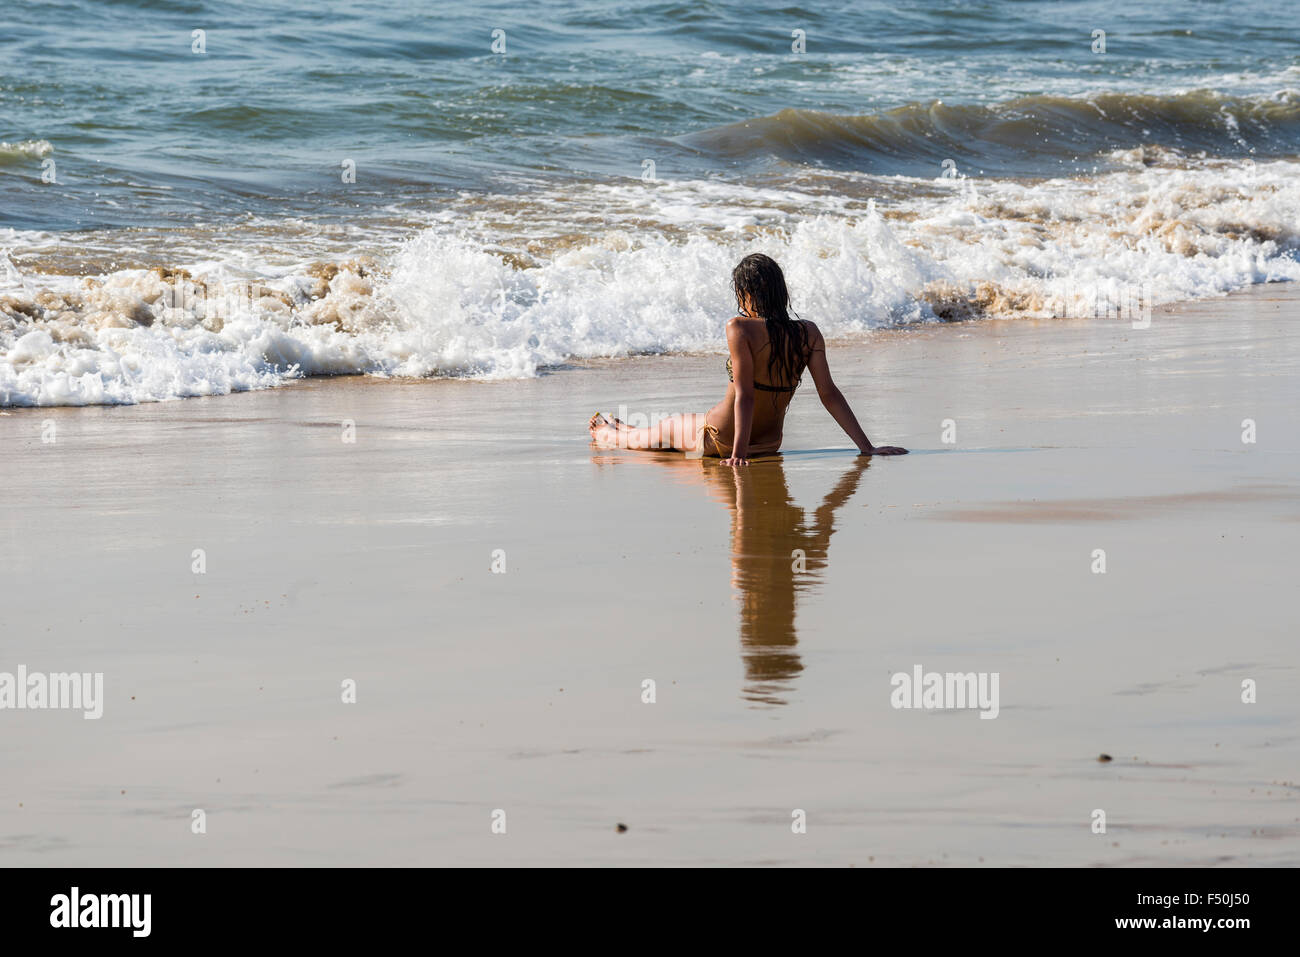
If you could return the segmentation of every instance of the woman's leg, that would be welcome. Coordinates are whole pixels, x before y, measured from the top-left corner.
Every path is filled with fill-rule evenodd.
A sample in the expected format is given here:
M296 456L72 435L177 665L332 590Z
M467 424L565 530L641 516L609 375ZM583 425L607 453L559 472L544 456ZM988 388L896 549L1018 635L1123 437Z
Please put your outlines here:
M705 413L686 413L669 416L646 428L632 429L623 423L598 413L589 423L589 429L596 444L603 448L617 448L640 451L676 450L686 452L696 451L705 417Z

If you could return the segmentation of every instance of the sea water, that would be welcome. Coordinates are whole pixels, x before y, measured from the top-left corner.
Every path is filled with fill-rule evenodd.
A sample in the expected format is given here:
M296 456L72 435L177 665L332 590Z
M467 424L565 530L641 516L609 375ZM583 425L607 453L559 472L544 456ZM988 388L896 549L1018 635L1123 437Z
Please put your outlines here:
M1133 2L832 3L809 8L741 3L480 3L94 0L34 3L0 2L0 406L129 403L270 387L306 375L529 377L577 358L723 349L731 267L747 252L766 251L785 267L797 311L832 337L861 337L880 327L994 316L1117 316L1116 303L1161 303L1221 294L1256 283L1300 279L1300 52L1291 4L1261 0L1234 4Z

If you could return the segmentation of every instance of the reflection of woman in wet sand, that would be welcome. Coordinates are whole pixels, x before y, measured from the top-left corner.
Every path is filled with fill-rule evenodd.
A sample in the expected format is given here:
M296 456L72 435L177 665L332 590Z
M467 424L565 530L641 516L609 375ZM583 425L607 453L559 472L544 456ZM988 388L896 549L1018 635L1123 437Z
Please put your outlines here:
M807 521L804 510L792 500L780 458L739 470L708 468L702 474L712 493L732 511L732 581L741 601L740 636L746 683L744 698L767 704L785 704L782 695L793 678L803 670L796 648L795 610L798 593L818 584L823 574L836 510L853 495L869 459L857 458Z
M636 429L599 412L588 422L593 441L600 447L636 450L675 450L721 458L726 465L747 466L749 457L776 453L780 449L785 413L806 368L811 374L822 404L864 455L894 455L907 453L905 448L872 445L830 374L823 336L812 322L790 318L789 295L780 266L766 255L754 254L745 257L732 273L732 284L740 314L726 322L726 333L730 356L727 363L729 384L725 397L707 413L687 413L670 416L647 428Z

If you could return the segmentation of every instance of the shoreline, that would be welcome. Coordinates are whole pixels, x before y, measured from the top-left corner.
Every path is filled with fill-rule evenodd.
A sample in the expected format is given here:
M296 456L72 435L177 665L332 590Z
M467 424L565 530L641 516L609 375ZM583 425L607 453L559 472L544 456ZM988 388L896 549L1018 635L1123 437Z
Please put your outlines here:
M725 349L716 351L696 351L634 354L625 356L586 358L571 357L558 365L540 367L537 376L518 378L483 378L472 376L410 376L369 373L313 374L266 387L235 390L220 394L172 397L141 402L38 406L18 405L0 406L0 416L69 410L124 408L171 403L233 398L238 396L293 388L320 382L335 382L357 385L440 383L491 386L522 382L583 371L619 368L626 363L663 360L706 360L726 357ZM1029 324L1094 323L1129 326L1130 319L1086 317L1009 317L980 316L874 328L866 334L825 336L829 346L850 351L859 350L892 338L998 323ZM1197 314L1208 304L1247 301L1300 300L1300 282L1282 281L1262 282L1215 297L1184 300L1151 307L1152 316L1176 317L1182 313Z

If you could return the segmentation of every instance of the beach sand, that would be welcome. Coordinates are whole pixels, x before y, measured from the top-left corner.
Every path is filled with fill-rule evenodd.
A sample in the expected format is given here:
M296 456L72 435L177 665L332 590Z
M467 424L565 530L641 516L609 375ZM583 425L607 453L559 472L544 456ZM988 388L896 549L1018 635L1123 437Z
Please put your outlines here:
M721 355L598 361L518 382L315 379L264 392L125 407L16 409L1 415L3 670L103 672L106 702L99 721L72 711L0 711L0 865L1295 865L1300 863L1300 699L1294 581L1300 502L1300 290L1265 285L1228 298L1157 310L1146 330L1115 320L982 321L888 332L830 350L831 367L873 440L914 448L906 458L859 459L804 383L788 418L785 455L739 471L679 456L593 451L584 426L593 411L704 411L726 387ZM1000 714L891 708L891 674L924 670L999 673ZM1242 703L1242 680L1257 682L1257 703ZM206 812L206 834L191 833L193 810ZM794 811L806 812L807 833L791 833ZM1093 810L1105 810L1107 833L1093 833ZM1242 443L1244 419L1256 422L1257 442ZM342 702L344 680L356 681L356 703Z

